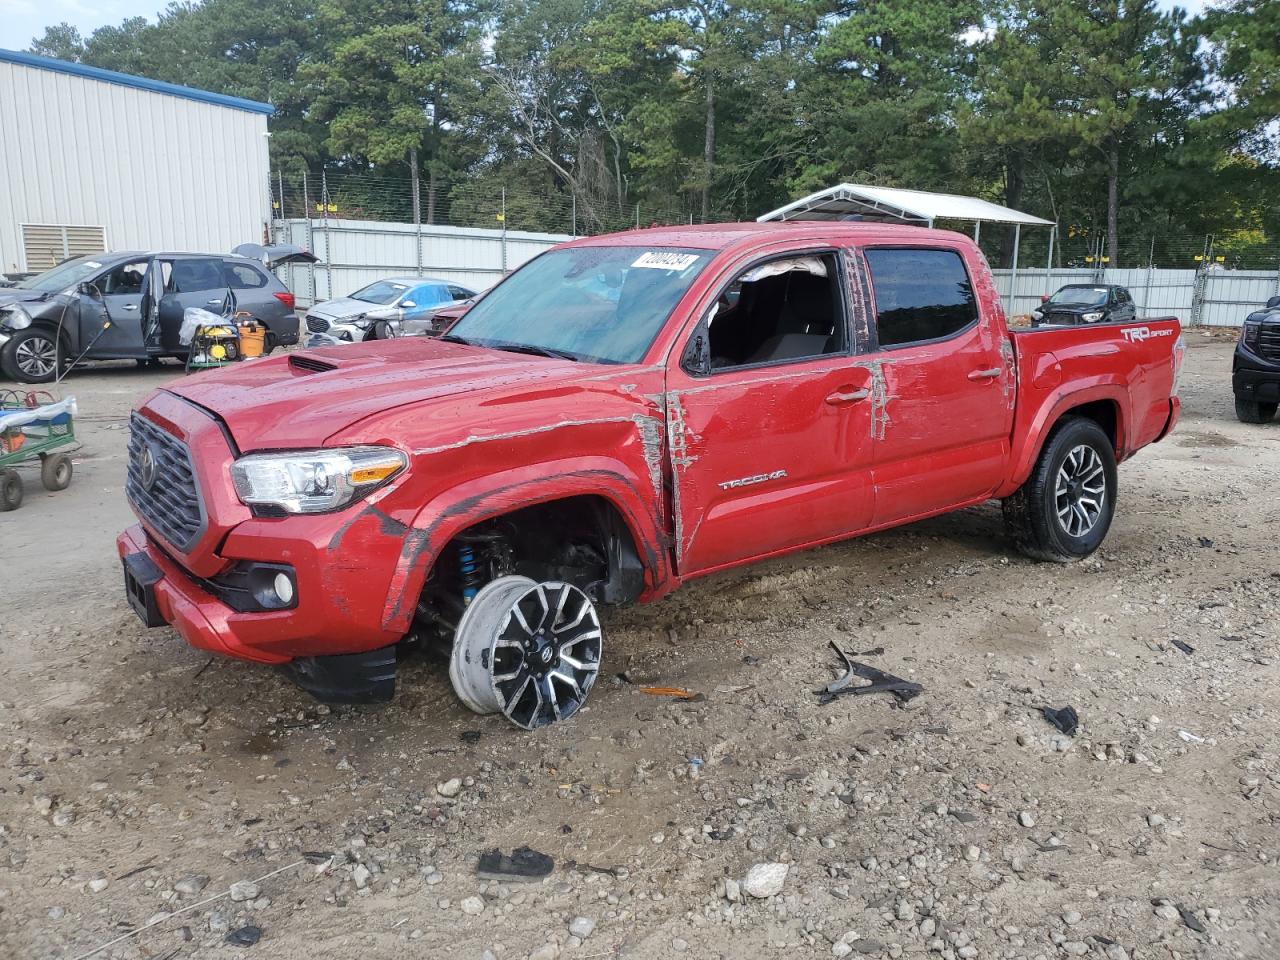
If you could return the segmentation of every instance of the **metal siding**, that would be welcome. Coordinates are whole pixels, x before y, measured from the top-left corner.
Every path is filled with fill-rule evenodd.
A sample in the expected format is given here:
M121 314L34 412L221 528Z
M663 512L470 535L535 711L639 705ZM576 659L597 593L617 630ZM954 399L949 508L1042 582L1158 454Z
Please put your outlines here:
M0 141L0 265L8 271L24 270L20 224L104 225L110 249L160 249L225 252L241 242L261 240L269 217L267 120L265 115L47 70L0 62L0 128L9 132Z
M295 219L275 222L275 236L278 242L290 242L309 249L322 261L314 265L289 265L277 271L302 306L351 293L377 279L395 275L419 275L456 282L471 289L483 290L504 276L504 245L506 268L509 272L552 245L571 239L565 235L444 226L332 219L313 220Z

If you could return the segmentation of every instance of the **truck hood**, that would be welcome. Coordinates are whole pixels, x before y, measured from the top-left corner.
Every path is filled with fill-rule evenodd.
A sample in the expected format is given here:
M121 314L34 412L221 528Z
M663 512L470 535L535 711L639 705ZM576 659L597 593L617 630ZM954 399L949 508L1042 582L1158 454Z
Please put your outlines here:
M303 351L245 362L179 380L163 388L221 417L242 451L279 450L321 446L329 438L364 418L409 404L527 382L575 378L583 373L583 363L496 351L428 339L413 338Z

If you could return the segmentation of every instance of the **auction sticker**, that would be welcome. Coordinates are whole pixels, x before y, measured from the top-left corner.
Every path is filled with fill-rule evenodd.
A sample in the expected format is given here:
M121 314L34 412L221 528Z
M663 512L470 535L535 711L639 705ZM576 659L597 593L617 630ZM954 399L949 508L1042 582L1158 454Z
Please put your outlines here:
M630 265L634 268L645 268L682 271L695 263L699 260L699 256L695 254L661 251L650 251L641 255Z

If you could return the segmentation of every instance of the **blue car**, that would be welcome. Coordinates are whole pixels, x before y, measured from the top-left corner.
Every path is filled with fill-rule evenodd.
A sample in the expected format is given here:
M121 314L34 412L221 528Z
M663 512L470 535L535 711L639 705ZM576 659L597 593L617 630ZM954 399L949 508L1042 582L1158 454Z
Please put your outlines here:
M433 321L437 311L477 296L475 291L451 281L417 277L394 277L376 281L347 296L323 302L314 306L306 313L307 345L312 346L405 336L434 336L440 332Z

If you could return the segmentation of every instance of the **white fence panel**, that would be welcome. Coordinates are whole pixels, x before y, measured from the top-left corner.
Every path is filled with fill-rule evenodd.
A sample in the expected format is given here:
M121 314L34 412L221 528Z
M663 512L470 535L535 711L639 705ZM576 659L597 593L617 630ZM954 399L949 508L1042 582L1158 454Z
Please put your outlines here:
M313 265L291 264L280 269L281 278L294 292L300 306L348 294L380 278L395 275L414 275L452 281L481 291L501 279L503 275L555 244L571 239L564 235L459 227L329 219L314 220L292 219L275 221L276 241L296 244L312 251L321 261Z
M1239 326L1248 314L1262 307L1269 298L1280 295L1280 274L1276 271L1257 271L1217 270L1211 267L1205 276L1205 283L1202 322L1208 325L1224 325Z

